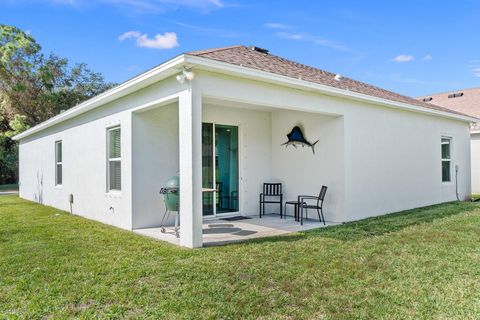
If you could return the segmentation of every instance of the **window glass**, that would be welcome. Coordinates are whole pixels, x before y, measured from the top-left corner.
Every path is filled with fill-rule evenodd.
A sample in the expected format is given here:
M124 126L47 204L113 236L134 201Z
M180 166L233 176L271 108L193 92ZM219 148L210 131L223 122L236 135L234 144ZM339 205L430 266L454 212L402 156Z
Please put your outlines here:
M63 167L62 160L62 141L56 141L55 144L55 184L57 185L61 185L63 177L62 172Z
M450 180L450 162L448 161L442 161L442 181L445 182L449 182Z
M450 182L451 180L451 139L449 138L442 138L441 143L441 155L442 159L441 163L442 171L442 182Z
M108 186L108 190L121 190L121 131L119 126L114 128L110 128L107 132L108 150L107 172L108 176L107 180Z
M61 141L57 141L56 144L56 162L62 162L62 143Z
M443 138L445 139L442 139L442 159L450 159L450 141L451 140Z
M120 158L121 156L120 135L120 128L116 128L114 129L110 129L109 132L109 139L110 143L109 150L109 158Z
M120 161L111 161L110 164L109 172L109 176L110 190L121 190L121 165Z

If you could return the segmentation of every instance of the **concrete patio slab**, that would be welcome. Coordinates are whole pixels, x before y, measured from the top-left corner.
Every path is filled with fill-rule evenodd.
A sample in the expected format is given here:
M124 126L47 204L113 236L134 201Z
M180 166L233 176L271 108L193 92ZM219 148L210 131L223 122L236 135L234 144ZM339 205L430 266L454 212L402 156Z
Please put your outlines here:
M303 231L324 227L324 225L317 220L309 219L305 220L302 226L291 217L287 217L287 219L282 219L277 215L267 215L261 218L252 216L248 219L233 221L229 221L218 219L206 220L203 224L203 240L204 246L212 246L240 242L252 239L282 235L290 233ZM162 233L160 227L152 227L154 228L134 229L135 233L171 243L179 246L179 238L176 237L173 227L166 228L166 232ZM334 224L327 222L326 227Z

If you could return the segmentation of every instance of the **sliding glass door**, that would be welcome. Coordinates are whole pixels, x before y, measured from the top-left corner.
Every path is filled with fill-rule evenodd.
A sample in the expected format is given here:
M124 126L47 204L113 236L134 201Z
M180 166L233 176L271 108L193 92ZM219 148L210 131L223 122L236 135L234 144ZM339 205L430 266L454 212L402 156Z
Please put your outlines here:
M237 126L224 125L208 123L202 124L202 176L203 198L203 216L215 216L218 214L235 212L239 212L239 183L238 130Z

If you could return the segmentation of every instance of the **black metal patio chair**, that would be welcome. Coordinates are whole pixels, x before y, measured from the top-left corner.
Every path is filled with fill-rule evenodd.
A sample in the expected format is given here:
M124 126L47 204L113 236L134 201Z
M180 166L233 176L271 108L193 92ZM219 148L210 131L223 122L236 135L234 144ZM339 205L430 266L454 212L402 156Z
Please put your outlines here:
M259 196L259 214L260 218L265 215L265 204L279 204L280 210L280 218L283 218L283 204L282 183L263 183L263 192Z
M298 196L298 205L300 213L300 217L301 225L303 225L303 210L304 208L307 212L308 209L313 209L317 210L317 212L320 222L323 222L324 226L326 224L325 221L323 213L323 205L325 197L325 195L327 191L327 186L322 186L321 190L320 191L319 196L314 196L302 195ZM314 203L309 203L304 200L316 200L316 204Z

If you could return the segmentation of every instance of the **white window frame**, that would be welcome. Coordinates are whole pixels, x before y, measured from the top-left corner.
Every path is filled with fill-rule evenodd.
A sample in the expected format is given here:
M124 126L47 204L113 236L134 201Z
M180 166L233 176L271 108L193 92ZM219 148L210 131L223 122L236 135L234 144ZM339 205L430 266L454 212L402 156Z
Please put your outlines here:
M110 164L113 162L119 162L120 164L120 168L121 168L121 157L122 153L121 148L121 126L119 125L115 125L106 129L107 137L106 159L107 161L107 193L120 193L122 188L121 187L121 183L119 189L112 189L110 185ZM115 130L120 130L120 157L116 158L110 158L110 132ZM120 170L120 178L122 182L122 176L121 178L122 173L121 169Z
M451 183L452 181L452 137L445 136L441 136L441 146L445 145L443 144L448 144L449 146L449 158L443 158L443 154L441 154L441 167L442 171L441 175L442 183ZM449 165L449 175L448 180L443 180L443 163L448 161ZM444 142L443 140L448 140L448 142Z
M63 185L63 144L62 140L56 140L54 144L54 149L55 169L55 186L59 186L59 187ZM58 161L57 156L57 145L61 144L61 161ZM58 165L62 166L61 167L61 172L62 180L59 184L58 181Z

